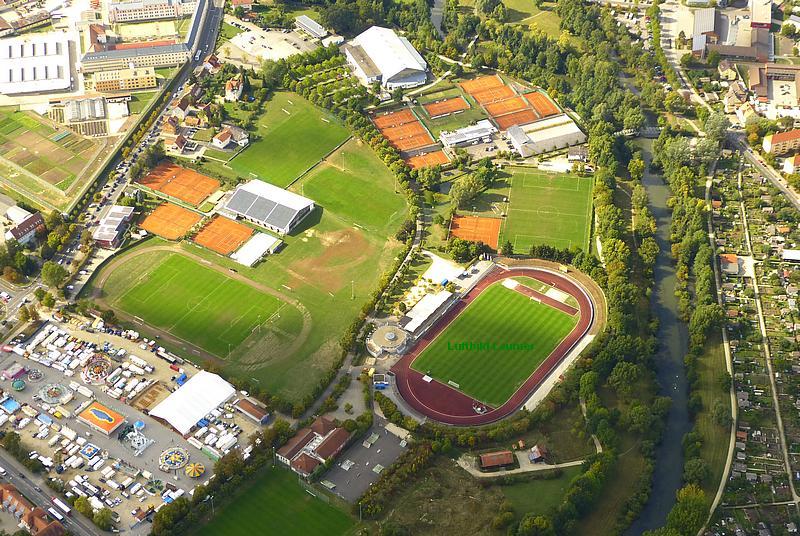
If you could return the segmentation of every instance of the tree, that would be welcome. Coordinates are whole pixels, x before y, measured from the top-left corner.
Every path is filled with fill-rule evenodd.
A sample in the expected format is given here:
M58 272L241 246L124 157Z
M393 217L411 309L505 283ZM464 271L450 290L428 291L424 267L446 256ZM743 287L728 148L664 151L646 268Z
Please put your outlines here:
M454 182L450 190L450 194L453 205L458 208L461 208L478 195L483 188L484 187L481 181L474 174L470 174Z
M633 159L631 159L628 165L628 171L632 180L639 181L642 179L645 167L645 164L638 153Z
M103 508L94 513L93 520L94 524L102 530L107 531L111 529L113 524L113 520L112 513L111 509L107 508Z
M641 376L641 372L638 366L629 362L623 361L616 364L608 379L608 383L618 394L621 398L625 399L629 398L632 393L636 383Z
M730 427L732 420L731 416L730 411L726 405L722 401L717 401L714 406L712 412L712 418L715 423L720 426L724 428Z
M706 518L708 507L707 507L705 494L701 488L694 484L689 484L677 492L677 502L668 515L667 522L667 527L676 531L680 534L693 535L698 532Z
M717 68L721 59L720 53L716 50L712 50L707 54L706 61L707 65L713 68Z
M541 516L533 516L527 513L520 523L516 531L517 536L554 536L555 532L553 528L552 523L547 517Z
M725 139L727 130L730 126L730 122L723 112L719 111L715 111L710 113L704 124L704 130L708 138L720 143Z
M41 271L42 281L50 287L60 287L64 282L68 275L68 272L60 265L52 261L46 261L43 265Z
M782 36L789 38L794 38L797 32L797 29L795 25L791 23L785 23L782 27L780 32Z
M509 256L513 255L514 251L513 250L513 243L509 240L507 240L500 248L500 252L502 255Z
M701 458L691 458L684 465L683 479L688 484L702 485L710 475L710 470L706 461Z
M80 513L85 516L91 518L93 517L93 509L87 498L81 496L76 499L74 504L74 508Z
M681 67L685 68L689 68L693 63L694 62L694 58L691 53L685 53L680 59L680 63Z

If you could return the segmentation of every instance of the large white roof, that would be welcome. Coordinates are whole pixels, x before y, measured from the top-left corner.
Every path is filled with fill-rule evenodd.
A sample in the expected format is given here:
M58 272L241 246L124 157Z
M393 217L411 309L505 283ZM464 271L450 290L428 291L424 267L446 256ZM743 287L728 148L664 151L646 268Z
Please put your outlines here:
M241 264L249 267L253 265L267 253L271 251L281 243L280 239L264 233L255 233L242 247L231 255L232 259Z
M411 310L407 312L405 316L412 319L403 326L405 330L413 334L429 317L453 295L450 291L443 290L435 294L426 294Z
M257 196L267 198L281 205L286 206L295 210L301 210L308 206L313 205L313 201L302 196L260 180L251 180L251 181L239 187L239 189L249 192Z
M164 420L183 435L187 434L197 423L209 413L228 400L235 394L235 388L218 375L204 371L200 371L193 376L188 381L150 411L150 415Z
M0 94L14 94L63 90L71 88L71 59L68 34L61 32L50 32L19 37L5 38L0 41Z
M377 26L373 26L354 38L353 42L361 47L380 71L385 82L405 70L427 71L427 63L405 37L398 36L393 30Z

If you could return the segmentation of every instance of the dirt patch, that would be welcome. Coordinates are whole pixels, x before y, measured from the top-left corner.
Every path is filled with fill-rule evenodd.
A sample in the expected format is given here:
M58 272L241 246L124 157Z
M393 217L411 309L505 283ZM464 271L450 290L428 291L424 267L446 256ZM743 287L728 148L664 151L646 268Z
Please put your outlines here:
M304 283L310 284L329 292L336 292L342 288L344 284L349 283L345 272L347 268L360 264L374 252L374 248L364 237L360 231L353 229L345 229L338 231L313 235L317 237L325 249L322 254L316 257L304 259L293 263L289 267L294 276L288 285L292 287L299 286Z

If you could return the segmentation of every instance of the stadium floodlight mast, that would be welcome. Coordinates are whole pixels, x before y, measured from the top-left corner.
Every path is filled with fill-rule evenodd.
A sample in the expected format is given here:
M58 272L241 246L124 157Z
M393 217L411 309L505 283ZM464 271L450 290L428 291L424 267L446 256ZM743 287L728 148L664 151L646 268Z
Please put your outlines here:
M214 510L214 496L212 495L207 495L203 502L211 501L212 513L212 517L215 515Z

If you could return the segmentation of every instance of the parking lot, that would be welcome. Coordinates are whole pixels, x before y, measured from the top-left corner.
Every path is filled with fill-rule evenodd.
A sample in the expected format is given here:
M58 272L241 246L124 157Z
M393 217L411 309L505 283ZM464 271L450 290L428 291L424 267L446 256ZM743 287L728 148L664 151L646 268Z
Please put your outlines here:
M152 418L142 410L151 409L177 389L181 370L191 377L198 371L188 363L173 367L155 355L142 340L133 341L109 333L80 331L74 326L50 322L30 340L41 343L26 358L19 355L20 346L10 353L7 345L0 354L1 385L5 394L0 399L0 425L4 431L16 430L23 441L50 470L48 476L64 481L66 497L87 495L95 508L110 507L119 517L119 528L143 534L150 530L146 523L134 525L133 512L153 510L194 488L212 476L214 459L197 447L209 447L191 436L186 440L166 425ZM208 432L238 434L238 440L243 443L259 426L226 403L209 423ZM76 417L96 402L101 410L99 424L91 426ZM195 463L201 464L205 471L194 477L187 475L186 467ZM103 428L117 413L125 422L117 427L111 423L111 433L104 433ZM164 465L165 458L181 458L172 469ZM70 351L75 356L68 366L63 364ZM12 385L12 378L25 382L20 391L19 384ZM40 333L57 333L43 340ZM125 438L118 437L123 430L129 431Z
M387 421L376 415L374 423L361 442L357 442L341 453L336 462L323 477L322 484L332 490L336 495L353 504L379 478L381 470L390 466L406 449L405 443L397 435L386 429Z
M293 30L265 30L257 26L226 15L224 21L244 31L220 47L217 53L221 61L233 63L239 65L250 65L257 68L263 60L280 60L296 54L312 51L319 46L319 41L311 39Z

